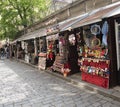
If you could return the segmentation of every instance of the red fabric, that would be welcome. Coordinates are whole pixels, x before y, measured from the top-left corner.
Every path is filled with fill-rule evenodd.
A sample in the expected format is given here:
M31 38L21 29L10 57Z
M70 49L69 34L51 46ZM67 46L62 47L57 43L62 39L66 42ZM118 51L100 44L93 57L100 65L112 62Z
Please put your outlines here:
M48 56L48 58L53 59L53 53L51 51Z
M92 75L84 72L82 72L82 80L85 81L89 82L90 83L94 84L98 86L100 86L104 88L109 88L109 79L108 78L104 78L96 75Z
M65 65L64 63L64 68L70 68L70 66L67 62Z
M53 45L51 43L49 46L49 49L52 49L53 47Z
M93 61L92 59L89 63L88 60L84 60L83 63L83 67L84 65L87 66L91 66L99 68L104 69L109 67L109 63L108 65L105 61L93 62Z

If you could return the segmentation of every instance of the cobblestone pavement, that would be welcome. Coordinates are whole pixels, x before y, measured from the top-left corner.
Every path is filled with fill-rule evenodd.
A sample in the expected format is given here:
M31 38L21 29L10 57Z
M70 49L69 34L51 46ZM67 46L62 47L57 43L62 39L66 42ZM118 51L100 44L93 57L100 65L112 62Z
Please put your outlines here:
M120 107L120 102L118 102L114 100L103 96L91 91L81 89L78 87L73 85L66 81L51 75L43 71L39 71L36 69L16 61L4 60L0 60L0 107Z

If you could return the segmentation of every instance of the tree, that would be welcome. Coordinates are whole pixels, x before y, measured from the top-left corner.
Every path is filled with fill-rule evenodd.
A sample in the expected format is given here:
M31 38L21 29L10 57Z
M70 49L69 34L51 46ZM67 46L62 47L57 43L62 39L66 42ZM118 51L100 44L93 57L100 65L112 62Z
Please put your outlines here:
M47 15L48 15L47 11L48 11L50 4L50 0L1 0L0 5L0 35L5 35L1 37L14 37L15 33L22 29L27 27L28 26L41 19Z

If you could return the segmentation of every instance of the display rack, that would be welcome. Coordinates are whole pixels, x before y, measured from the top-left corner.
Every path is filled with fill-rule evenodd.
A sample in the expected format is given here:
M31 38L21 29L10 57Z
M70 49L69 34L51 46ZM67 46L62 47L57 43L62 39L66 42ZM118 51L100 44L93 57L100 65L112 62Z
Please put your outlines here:
M109 68L110 60L105 59L93 58L84 58L84 57L80 60L78 60L78 64L81 65L80 69L82 72L82 80L86 81L90 83L92 83L99 86L106 88L109 88L109 79L110 73Z
M64 75L65 78L69 73L70 72L69 65L68 63L65 63L64 57L59 55L57 55L54 63L52 67L52 70L55 71L56 71Z

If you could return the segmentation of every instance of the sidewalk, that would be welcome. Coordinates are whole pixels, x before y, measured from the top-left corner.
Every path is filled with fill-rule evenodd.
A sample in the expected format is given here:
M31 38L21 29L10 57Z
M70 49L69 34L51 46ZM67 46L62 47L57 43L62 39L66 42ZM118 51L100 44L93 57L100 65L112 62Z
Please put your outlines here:
M105 96L113 99L120 102L120 86L117 86L113 88L109 89L105 89L101 87L88 83L81 80L81 78L80 73L75 74L67 77L63 77L63 75L61 75L55 72L53 72L49 70L45 70L46 72L52 75L56 76L69 82L76 86L81 88L90 90L103 95ZM26 62L22 60L18 60L19 62L24 63L28 65L38 69L38 67L34 65L27 63Z

